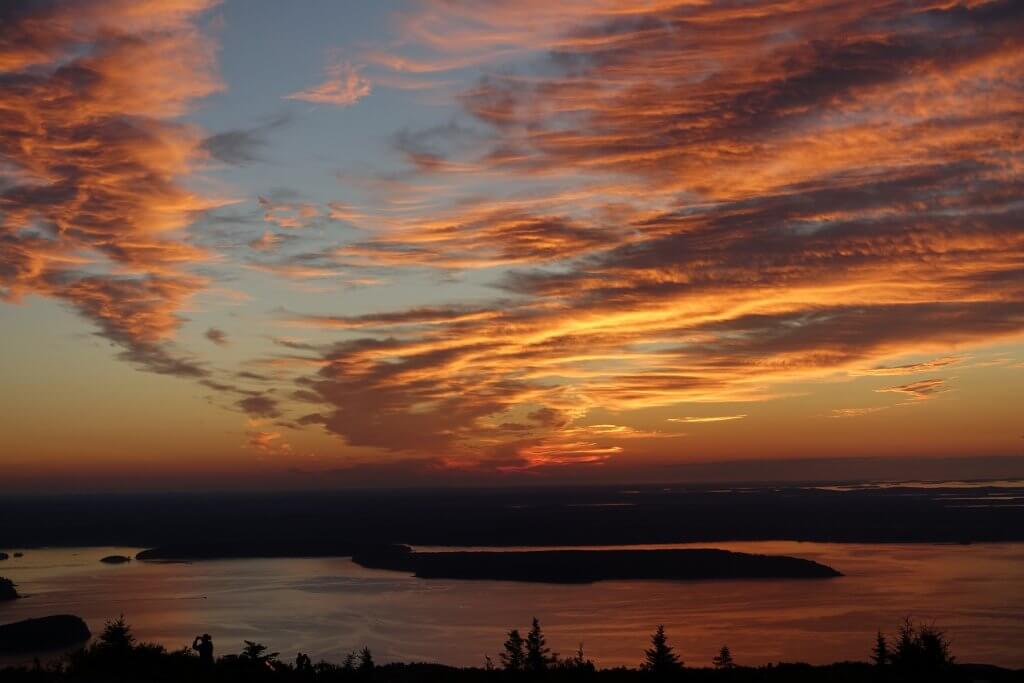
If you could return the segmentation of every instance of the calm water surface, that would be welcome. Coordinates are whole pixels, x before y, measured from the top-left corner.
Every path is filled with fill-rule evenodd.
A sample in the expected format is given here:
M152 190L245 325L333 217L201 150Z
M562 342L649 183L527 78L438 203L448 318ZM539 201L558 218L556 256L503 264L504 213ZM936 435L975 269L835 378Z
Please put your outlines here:
M466 665L481 665L485 654L495 656L509 627L527 628L533 614L539 617L553 649L569 655L581 641L599 666L637 665L650 632L661 622L680 655L691 665L706 665L725 642L740 663L804 660L814 663L867 658L877 628L891 631L905 614L945 627L958 658L1024 668L1024 543L969 545L876 545L779 542L713 543L728 550L795 555L827 563L846 574L842 578L818 581L779 580L676 582L652 581L613 581L571 586L487 581L422 580L394 572L362 569L347 559L230 560L180 564L133 563L115 566L100 564L99 558L112 553L134 555L138 548L28 549L23 557L0 562L0 575L14 579L25 599L0 605L0 623L55 613L79 614L98 632L104 620L124 613L140 638L175 648L189 644L196 633L211 632L219 655L239 651L243 639L260 640L289 659L299 650L338 662L349 650L368 645L378 661L430 661ZM709 544L682 544L662 547L705 547Z

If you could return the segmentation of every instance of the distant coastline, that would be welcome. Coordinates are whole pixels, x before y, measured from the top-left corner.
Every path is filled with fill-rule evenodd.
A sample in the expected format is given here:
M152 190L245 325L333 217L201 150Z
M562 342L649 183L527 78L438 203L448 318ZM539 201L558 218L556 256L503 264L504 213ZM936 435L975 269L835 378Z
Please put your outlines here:
M770 540L852 543L967 543L1024 541L1024 482L947 482L930 486L884 485L848 482L799 486L729 485L725 488L693 485L663 486L558 487L526 489L437 491L433 490L280 493L6 497L0 503L0 518L18 521L0 528L0 553L16 548L67 547L175 548L173 558L207 559L257 556L264 557L318 557L350 555L363 547L402 542L415 546L478 547L553 547L638 545Z

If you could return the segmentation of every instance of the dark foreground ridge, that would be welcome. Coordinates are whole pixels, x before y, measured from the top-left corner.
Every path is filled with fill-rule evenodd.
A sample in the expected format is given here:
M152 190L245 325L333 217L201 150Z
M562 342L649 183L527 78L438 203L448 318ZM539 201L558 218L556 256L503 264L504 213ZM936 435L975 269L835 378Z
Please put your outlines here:
M588 583L604 580L654 579L673 580L785 578L794 579L813 579L837 577L842 575L832 568L809 560L791 557L748 554L715 549L619 550L576 550L485 552L415 552L407 546L389 546L370 550L355 553L352 560L364 567L410 572L421 578L474 579L561 583Z
M61 649L85 642L90 638L91 634L86 624L80 617L71 615L55 615L34 619L29 619L0 626L0 654L7 654Z
M368 647L349 654L342 663L316 662L300 651L292 662L282 660L278 654L259 642L246 641L240 653L214 657L214 640L207 634L196 638L191 647L169 652L159 644L137 643L123 618L107 622L100 636L89 645L43 666L37 658L32 666L0 668L0 679L6 683L103 683L114 682L153 683L205 682L244 683L524 683L536 681L578 683L722 682L727 683L966 683L983 680L992 683L1021 682L1024 672L987 665L957 663L945 635L934 627L917 625L908 620L899 627L891 646L882 633L876 635L874 648L869 650L871 638L866 638L865 653L870 652L871 662L845 662L815 666L802 663L779 663L756 667L744 666L724 644L717 653L707 653L706 662L683 662L660 625L652 634L649 648L637 653L638 667L599 668L584 652L582 644L569 658L552 653L537 618L525 633L512 629L496 657L485 656L482 667L454 667L431 663L376 663ZM78 620L75 616L48 618Z

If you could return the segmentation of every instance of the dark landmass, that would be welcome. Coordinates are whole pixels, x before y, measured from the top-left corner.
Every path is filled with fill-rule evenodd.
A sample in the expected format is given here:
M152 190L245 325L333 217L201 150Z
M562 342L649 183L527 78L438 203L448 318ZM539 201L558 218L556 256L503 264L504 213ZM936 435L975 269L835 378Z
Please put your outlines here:
M356 545L397 543L446 546L505 546L604 545L761 540L785 540L838 542L953 542L1024 541L1024 483L1019 487L875 488L840 490L786 486L581 487L569 488L312 492L297 494L214 494L23 496L0 496L0 547L83 546L153 547L190 545L201 537L208 557L271 557L348 555Z
M79 617L71 615L54 615L40 618L21 621L0 626L0 653L11 654L62 649L89 640L91 634L85 622Z
M356 553L352 559L363 567L410 572L421 578L472 579L562 583L588 583L604 580L652 579L675 580L788 578L793 579L812 579L837 577L842 575L830 567L808 560L791 557L747 554L714 549L654 550L620 550L500 552L414 552L406 546L390 546Z
M111 556L106 556L100 559L100 562L108 564L121 564L130 562L131 558L127 556L121 555L109 555Z
M4 552L0 552L0 561L1 561L9 559L9 555L8 554Z
M20 552L15 552L13 555L14 558L20 558L24 556L24 553Z
M16 585L9 579L4 577L0 577L0 601L8 601L17 599L19 596L16 590Z

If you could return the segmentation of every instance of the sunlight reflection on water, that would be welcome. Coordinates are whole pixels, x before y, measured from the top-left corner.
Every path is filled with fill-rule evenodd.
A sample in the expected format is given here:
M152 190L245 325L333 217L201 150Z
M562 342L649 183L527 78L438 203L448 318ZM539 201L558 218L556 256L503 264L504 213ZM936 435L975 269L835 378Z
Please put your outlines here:
M368 644L379 661L437 661L453 664L481 664L485 653L495 655L509 627L528 628L530 617L539 616L554 650L569 654L581 643L600 666L636 665L652 628L663 622L676 649L691 665L705 665L725 642L739 662L755 664L778 660L819 662L867 658L877 628L891 631L905 614L931 621L948 630L958 659L1024 667L1024 543L959 545L837 544L775 541L661 545L641 547L716 547L747 552L795 555L831 565L845 574L843 578L818 581L775 580L678 582L656 581L612 581L586 585L556 585L485 581L421 580L400 573L363 569L345 558L242 560L108 566L97 561L110 553L134 554L136 548L33 549L0 565L0 574L15 580L26 599L0 605L0 623L61 612L79 614L98 632L104 620L124 613L140 638L175 648L186 645L200 631L213 633L218 655L239 651L243 639L262 641L289 658L299 649L317 658L340 660L347 651Z

